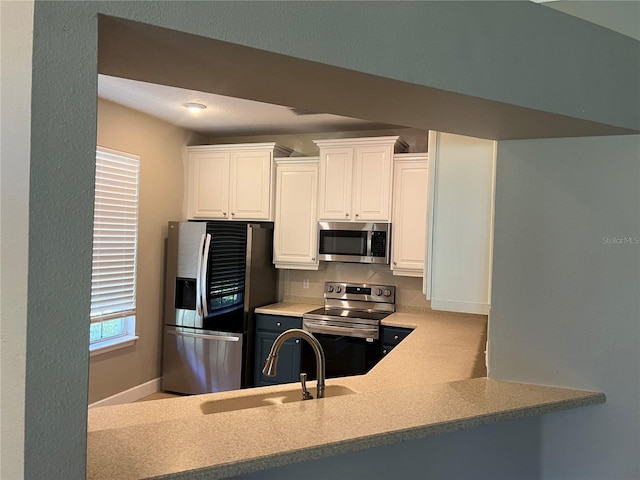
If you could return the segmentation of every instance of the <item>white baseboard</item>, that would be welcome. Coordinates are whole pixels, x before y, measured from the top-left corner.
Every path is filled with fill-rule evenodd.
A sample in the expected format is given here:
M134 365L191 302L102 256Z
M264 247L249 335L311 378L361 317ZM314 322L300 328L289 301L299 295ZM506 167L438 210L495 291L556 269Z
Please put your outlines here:
M464 302L452 300L434 299L432 296L431 301L431 306L432 310L439 310L464 313L488 315L489 311L489 304L480 303Z
M128 403L130 403L157 392L160 391L161 382L161 378L159 377L124 391L90 404L89 403L89 408Z

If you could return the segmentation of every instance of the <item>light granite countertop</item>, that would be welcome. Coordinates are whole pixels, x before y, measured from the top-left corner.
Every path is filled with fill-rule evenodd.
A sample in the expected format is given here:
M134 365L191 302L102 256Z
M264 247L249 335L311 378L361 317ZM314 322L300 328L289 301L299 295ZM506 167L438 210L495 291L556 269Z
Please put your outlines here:
M485 379L484 352L486 337L486 317L432 312L426 314L395 313L383 321L385 325L415 328L413 332L366 375L327 380L327 391L346 394L303 402L299 401L209 414L203 413L233 400L235 406L256 395L270 399L298 396L300 388L296 383L219 393L93 408L89 410L87 476L88 480L161 478L166 479L207 479L220 478L434 434L605 402L605 396L601 393ZM258 309L259 313L300 316L318 305L276 304ZM310 382L309 390L315 394L315 382Z
M309 312L318 308L322 307L322 305L301 303L278 303L256 308L255 313L271 314L275 315L292 316L300 317L305 313Z

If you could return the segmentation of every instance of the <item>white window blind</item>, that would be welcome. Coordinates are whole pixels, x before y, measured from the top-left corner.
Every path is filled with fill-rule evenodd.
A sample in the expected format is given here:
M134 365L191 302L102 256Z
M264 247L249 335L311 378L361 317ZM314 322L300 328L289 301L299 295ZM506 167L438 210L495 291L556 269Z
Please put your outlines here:
M136 302L135 288L136 282L136 266L138 219L139 173L140 160L138 156L99 147L96 152L96 168L91 299L91 344L120 336L133 335L126 326L131 325L130 317L135 316Z

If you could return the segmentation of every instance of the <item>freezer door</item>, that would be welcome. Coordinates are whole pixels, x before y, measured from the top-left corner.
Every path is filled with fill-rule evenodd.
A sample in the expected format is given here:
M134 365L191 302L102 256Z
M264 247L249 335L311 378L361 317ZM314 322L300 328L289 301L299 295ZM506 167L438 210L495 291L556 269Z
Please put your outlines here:
M244 339L243 334L238 334L172 326L165 326L164 333L164 342L162 384L162 390L188 394L199 394L217 392L239 389L241 385L243 347Z
M166 264L165 305L165 324L199 328L202 328L203 308L202 290L204 285L202 277L203 261L203 251L206 240L206 224L201 222L168 222L168 236Z

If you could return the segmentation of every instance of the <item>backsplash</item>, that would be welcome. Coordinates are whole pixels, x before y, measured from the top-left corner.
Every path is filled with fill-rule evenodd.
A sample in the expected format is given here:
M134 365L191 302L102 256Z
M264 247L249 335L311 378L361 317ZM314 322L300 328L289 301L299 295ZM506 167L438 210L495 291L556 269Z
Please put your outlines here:
M369 283L396 286L396 310L413 313L422 313L430 310L430 303L422 292L422 278L394 276L388 266L332 262L321 262L318 271L291 270L280 270L282 301L296 303L323 304L324 285L326 281L337 281L361 283ZM304 288L304 279L308 279L308 288Z

